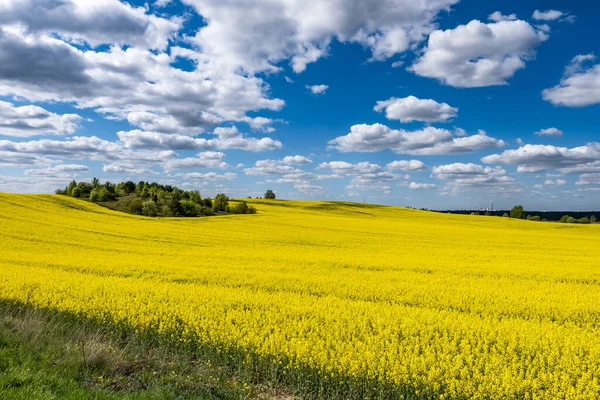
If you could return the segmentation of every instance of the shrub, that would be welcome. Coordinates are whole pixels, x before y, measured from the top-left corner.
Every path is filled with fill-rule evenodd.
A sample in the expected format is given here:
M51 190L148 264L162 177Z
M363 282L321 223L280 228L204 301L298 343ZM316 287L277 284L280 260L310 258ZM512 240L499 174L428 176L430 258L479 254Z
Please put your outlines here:
M196 205L194 201L187 199L183 200L181 200L180 203L181 215L185 217L192 217L197 216Z
M196 205L196 215L199 216L212 216L215 214L212 208L204 206L205 205Z
M590 223L596 223L597 219L595 215L592 215L590 218Z
M216 195L214 200L213 203L213 209L217 212L225 212L227 208L229 201L229 199L225 194L221 193Z
M567 223L569 219L573 218L568 215L564 215L560 218L559 222L563 223Z
M584 217L579 219L578 218L577 223L582 224L589 224L590 222L590 220L586 217Z
M503 217L508 218L509 216L509 214L508 213L504 213L503 216Z
M519 219L523 219L525 214L524 215L524 210L522 205L517 205L513 207L510 212L510 217L513 218Z
M95 188L90 192L89 200L93 202L105 202L109 201L117 199L116 198L116 194L108 190L105 186L99 186Z
M246 214L248 211L248 206L246 202L244 200L243 202L237 203L235 206L231 207L230 212L234 214Z
M576 223L576 222L575 218L571 217L570 216L567 220L567 223Z
M151 201L144 201L142 205L142 209L141 213L144 215L151 217L156 217L158 214L158 208L155 202Z
M143 203L142 199L138 198L137 198L128 203L128 208L131 213L138 214L142 214L143 207Z
M540 221L542 220L540 216L533 216L529 219L532 221Z

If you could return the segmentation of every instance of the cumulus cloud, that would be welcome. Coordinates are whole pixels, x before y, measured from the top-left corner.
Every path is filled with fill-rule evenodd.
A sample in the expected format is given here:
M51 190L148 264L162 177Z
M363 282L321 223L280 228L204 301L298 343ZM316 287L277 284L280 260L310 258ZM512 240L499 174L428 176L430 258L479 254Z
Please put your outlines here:
M535 135L540 136L563 136L563 131L560 130L554 127L550 127L552 128L543 129L539 131L535 132Z
M26 26L29 31L37 33L54 33L67 41L76 42L85 42L95 47L101 44L113 44L141 46L154 49L164 49L170 40L179 29L180 22L176 20L170 20L147 14L147 10L142 7L135 7L117 0L24 0L0 2L0 22L4 26L8 25L19 24Z
M551 170L557 170L564 173L569 173L593 171L600 171L600 143L591 143L584 146L570 148L547 145L535 145L527 144L515 150L507 150L500 154L490 155L482 158L482 162L490 164L517 165L519 172L537 172Z
M414 96L409 96L405 98L391 98L385 101L378 101L373 110L380 112L384 110L388 119L394 120L398 120L404 123L416 121L429 122L427 123L438 122L447 122L457 116L458 108L452 107L446 103L439 103L431 99L420 99Z
M460 25L456 28L443 31L439 30L432 32L423 55L417 59L410 69L418 75L437 79L444 84L456 87L478 87L507 84L507 80L513 76L519 69L525 68L525 62L535 55L535 48L547 39L547 35L543 32L537 30L527 22L520 20L509 20L486 24L474 19L466 25Z
M491 14L488 16L488 20L495 21L493 22L508 21L513 21L517 19L517 15L513 13L508 15L504 15L499 11L495 11L495 12Z
M304 165L311 164L312 160L306 157L300 155L297 155L293 156L288 156L284 157L282 161L283 161L284 164L293 165Z
M400 170L406 172L413 172L422 171L427 168L423 162L419 160L401 160L399 161L394 161L388 164L387 164L386 168L391 171Z
M555 105L559 105L569 107L583 107L600 103L600 64L596 64L585 68L584 63L595 60L596 57L592 54L586 54L584 55L578 55L572 59L571 63L566 67L564 75L559 84L542 92L544 100L548 101Z
M559 19L565 15L566 14L562 12L557 10L549 10L545 11L535 10L532 16L533 20L546 21L554 21Z
M558 179L554 180L549 179L544 181L544 185L547 186L561 186L566 184L567 183L566 180L562 179Z
M312 94L318 95L320 94L324 94L330 86L322 84L320 85L307 85L306 88L312 92Z
M351 177L350 183L346 188L349 194L356 193L363 191L380 191L388 195L391 191L391 187L388 183L410 178L405 175L399 175L389 171L378 165L367 162L362 162L355 164L342 161L323 162L317 167L320 169L330 169L334 174L334 176L346 176Z
M125 147L139 149L159 149L182 150L219 150L236 149L248 151L257 152L280 149L282 146L281 142L268 137L260 138L250 138L243 135L239 132L236 127L228 127L226 128L216 128L213 133L218 137L214 139L210 139L200 138L177 134L167 134L156 132L149 132L137 130L127 131L122 131L117 133L118 137Z
M202 173L196 172L187 173L179 174L177 176L192 180L199 181L213 182L224 181L232 181L236 180L238 175L234 173L229 173L219 174L215 172Z
M600 185L600 173L587 173L579 175L578 181L576 183L576 185Z
M421 183L411 182L409 185L409 189L414 190L426 190L438 188L436 184Z
M11 103L0 100L0 135L19 137L26 137L38 135L62 135L74 133L78 127L82 119L79 115L73 114L65 114L61 115L50 112L38 106L31 105L16 107Z
M448 9L459 0L425 0L418 2L407 2L403 0L370 1L356 0L336 0L324 2L320 0L262 0L242 3L217 0L182 0L193 7L206 20L206 26L199 30L193 40L208 57L219 59L225 65L252 73L259 71L279 71L278 63L288 59L295 72L303 72L307 65L328 54L330 43L335 39L341 42L352 42L361 44L371 49L372 59L381 60L405 51L415 44L420 43L434 27L433 21L441 11Z
M441 180L448 181L442 190L447 194L456 194L476 190L482 190L496 192L511 190L516 190L512 186L514 179L510 178L502 167L485 167L477 164L469 163L455 163L451 164L438 166L432 169L432 177Z
M168 160L165 164L164 167L166 171L182 169L194 169L215 168L224 169L230 167L227 163L223 161L225 154L221 152L206 151L198 153L196 157L192 157Z
M506 144L501 140L487 136L483 130L473 136L455 137L450 130L429 127L416 131L395 130L381 124L365 125L367 124L353 125L349 134L335 138L329 142L330 147L343 152L374 152L389 149L399 154L427 155L444 154L461 154L483 149L502 147Z
M24 171L25 175L36 176L69 176L76 175L81 172L85 172L89 171L89 167L85 165L75 164L62 164L41 169L29 169Z

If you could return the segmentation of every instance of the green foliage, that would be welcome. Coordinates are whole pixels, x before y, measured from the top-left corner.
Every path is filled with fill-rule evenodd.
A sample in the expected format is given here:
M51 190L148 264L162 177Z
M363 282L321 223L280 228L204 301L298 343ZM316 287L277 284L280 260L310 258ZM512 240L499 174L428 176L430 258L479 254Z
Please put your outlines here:
M229 197L222 193L220 193L215 196L213 203L213 210L216 212L225 212L229 203Z
M567 223L576 223L576 219L572 217L570 217L567 219Z
M590 222L590 220L586 217L584 217L579 219L578 218L577 223L582 224L589 224Z
M266 191L264 198L267 199L275 199L276 197L275 193L271 190L270 189Z
M198 190L184 191L170 185L164 185L154 182L141 181L136 184L131 181L121 182L116 185L110 182L100 183L100 179L94 178L92 183L71 181L64 190L59 188L55 193L86 199L112 209L125 212L153 217L161 216L176 217L212 216L218 213L255 214L257 210L245 203L236 203L233 207L229 207L229 198L223 193L218 194L213 201L211 198L203 198Z
M564 217L563 215L559 221L559 222L564 223L568 223L566 222L570 221L568 220L573 218L568 215L564 215Z
M131 201L128 205L128 209L130 213L141 215L143 210L143 200L140 198L136 198Z
M542 220L540 216L533 216L529 217L528 215L528 219L530 219L532 221L538 221L538 222Z
M510 212L510 216L511 218L522 219L524 218L525 213L522 205L517 205L513 207Z
M504 218L508 218L509 216L509 214L508 213L504 213L503 216Z
M194 217L198 215L197 212L196 205L197 205L194 201L187 199L189 200L181 200L180 203L180 210L181 216L188 217Z
M594 224L595 222L596 224L597 219L595 215L592 215L590 218L590 223Z
M151 200L147 201L144 201L142 205L142 209L141 213L144 215L151 217L156 217L158 214L158 208L155 202Z

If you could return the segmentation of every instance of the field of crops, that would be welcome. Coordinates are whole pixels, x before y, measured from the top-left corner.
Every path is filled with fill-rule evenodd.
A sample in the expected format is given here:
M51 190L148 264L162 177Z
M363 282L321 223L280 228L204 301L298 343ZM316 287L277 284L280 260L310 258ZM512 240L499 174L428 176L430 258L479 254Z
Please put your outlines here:
M492 217L446 215L398 208L322 202L252 201L259 214L187 219L153 219L117 213L86 202L59 196L0 194L0 297L77 314L119 327L130 327L142 333L158 332L162 338L213 354L216 362L234 363L252 379L281 382L304 397L347 397L532 398L596 398L600 393L600 259L597 248L600 238L600 226L541 223Z

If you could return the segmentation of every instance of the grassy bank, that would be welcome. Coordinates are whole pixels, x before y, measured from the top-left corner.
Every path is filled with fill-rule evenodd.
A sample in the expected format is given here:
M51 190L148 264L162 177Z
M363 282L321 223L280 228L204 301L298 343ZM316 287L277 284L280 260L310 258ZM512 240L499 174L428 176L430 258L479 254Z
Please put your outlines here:
M3 399L166 399L248 399L289 398L284 394L274 390L245 383L232 377L230 373L212 365L205 360L199 361L194 355L130 335L122 335L118 338L107 329L56 311L41 310L17 303L2 301L0 305L0 391Z

